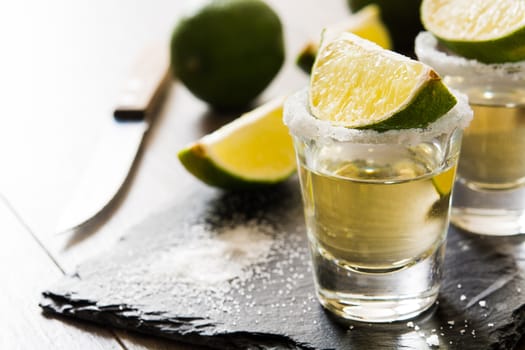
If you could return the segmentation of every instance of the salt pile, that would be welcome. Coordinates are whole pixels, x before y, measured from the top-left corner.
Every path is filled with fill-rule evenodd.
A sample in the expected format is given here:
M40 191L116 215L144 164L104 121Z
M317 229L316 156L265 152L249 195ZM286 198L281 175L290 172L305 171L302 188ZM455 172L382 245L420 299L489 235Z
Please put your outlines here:
M213 237L203 237L172 248L164 252L150 268L152 273L168 273L175 277L179 283L191 283L203 286L212 286L236 279L243 281L251 277L253 271L246 268L252 265L264 262L272 247L273 239L268 233L261 231L261 228L254 224L247 223L227 229Z

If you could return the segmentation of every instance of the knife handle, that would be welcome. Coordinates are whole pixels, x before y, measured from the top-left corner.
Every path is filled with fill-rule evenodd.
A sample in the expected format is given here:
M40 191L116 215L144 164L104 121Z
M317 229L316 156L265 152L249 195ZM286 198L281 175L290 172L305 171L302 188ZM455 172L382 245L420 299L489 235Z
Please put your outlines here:
M127 80L126 80L119 93L117 106L114 111L114 115L115 119L124 121L143 120L150 118L159 102L165 94L169 85L171 75L170 75L168 51L167 47L159 46L150 47L142 52L138 59L133 66Z

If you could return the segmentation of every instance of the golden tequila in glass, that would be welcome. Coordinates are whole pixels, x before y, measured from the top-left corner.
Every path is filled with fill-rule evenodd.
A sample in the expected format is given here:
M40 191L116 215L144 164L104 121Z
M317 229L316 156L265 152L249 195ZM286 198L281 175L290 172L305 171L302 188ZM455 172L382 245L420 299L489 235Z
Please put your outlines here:
M475 118L464 132L464 138L462 144L462 154L459 169L461 176L460 180L475 190L507 190L522 187L525 183L525 107L516 107L492 105L483 105L471 104Z
M457 226L471 232L492 235L508 235L525 233L525 62L498 64L486 64L456 56L441 49L436 40L430 33L424 32L416 38L416 52L420 60L434 67L448 85L468 95L471 106L474 112L474 118L470 125L464 132L451 220Z
M355 130L330 126L310 115L307 105L307 91L302 91L288 99L285 105L285 121L293 135L298 161L298 169L304 204L304 210L318 298L323 306L343 318L372 322L387 322L414 317L430 307L437 298L440 283L452 190L459 150L463 114L455 108L428 130L413 130L380 132ZM464 101L460 105L469 113L468 104Z
M447 226L449 203L455 168L441 169L424 168L423 164L414 163L408 159L397 166L380 166L359 161L343 164L334 172L323 169L312 170L304 166L300 167L300 177L304 193L305 214L308 226L319 250L324 256L338 260L347 267L358 271L385 272L395 271L416 260L420 260L432 253L443 241ZM440 193L440 188L444 188L446 193Z

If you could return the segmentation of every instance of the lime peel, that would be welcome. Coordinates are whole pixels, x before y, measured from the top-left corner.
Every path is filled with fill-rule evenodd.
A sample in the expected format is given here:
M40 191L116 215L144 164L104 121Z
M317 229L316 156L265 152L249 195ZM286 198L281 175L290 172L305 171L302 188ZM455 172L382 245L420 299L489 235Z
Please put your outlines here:
M439 46L437 38L430 32L425 31L418 34L416 40L415 51L418 59L432 66L438 73L445 72L451 76L466 76L470 82L480 82L480 84L485 84L505 82L505 86L512 86L521 87L525 86L525 61L517 62L511 62L496 64L488 64L472 59L468 59L442 50Z
M393 115L376 124L366 126L362 129L372 129L380 131L399 129L406 129L406 120L413 120L410 124L409 128L424 128L437 119L445 114L456 104L456 100L442 83L437 73L431 70L429 73L430 79L424 83L419 90L415 91L411 101L406 107ZM414 118L415 114L419 117Z
M172 70L175 78L179 79L195 96L217 109L234 110L248 106L266 88L279 72L284 62L285 52L282 23L277 13L263 0L222 0L199 2L193 11L180 19L172 34L170 46Z
M525 0L501 0L497 1L475 0L468 1L458 0L423 0L421 8L421 16L424 27L435 35L443 45L453 52L464 57L474 59L486 63L516 62L525 60Z
M190 145L179 152L178 156L181 162L187 170L200 180L209 185L226 189L247 189L275 184L283 181L292 175L295 171L295 155L291 138L282 121L282 107L284 98L277 98L243 115L237 119Z

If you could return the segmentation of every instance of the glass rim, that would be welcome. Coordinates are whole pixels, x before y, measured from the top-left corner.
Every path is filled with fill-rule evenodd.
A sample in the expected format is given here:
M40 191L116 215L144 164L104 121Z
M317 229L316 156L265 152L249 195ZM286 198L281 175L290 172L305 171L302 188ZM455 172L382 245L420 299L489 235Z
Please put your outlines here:
M417 36L415 40L415 52L418 60L430 66L434 69L442 76L457 76L468 77L470 81L475 82L488 83L501 82L522 87L525 82L525 61L515 62L489 64L480 62L474 59L469 59L449 53L440 49L438 39L431 33L427 31L422 31Z
M311 114L308 102L308 88L303 88L287 98L284 104L283 115L283 120L293 137L305 140L314 140L320 142L345 142L367 144L385 144L400 143L410 145L415 145L444 134L450 134L459 129L465 129L473 118L473 112L469 105L467 96L457 91L450 89L458 101L456 105L444 115L424 129L412 129L392 130L381 132L373 130L364 130L352 129L341 126L334 126L328 121L317 119Z

